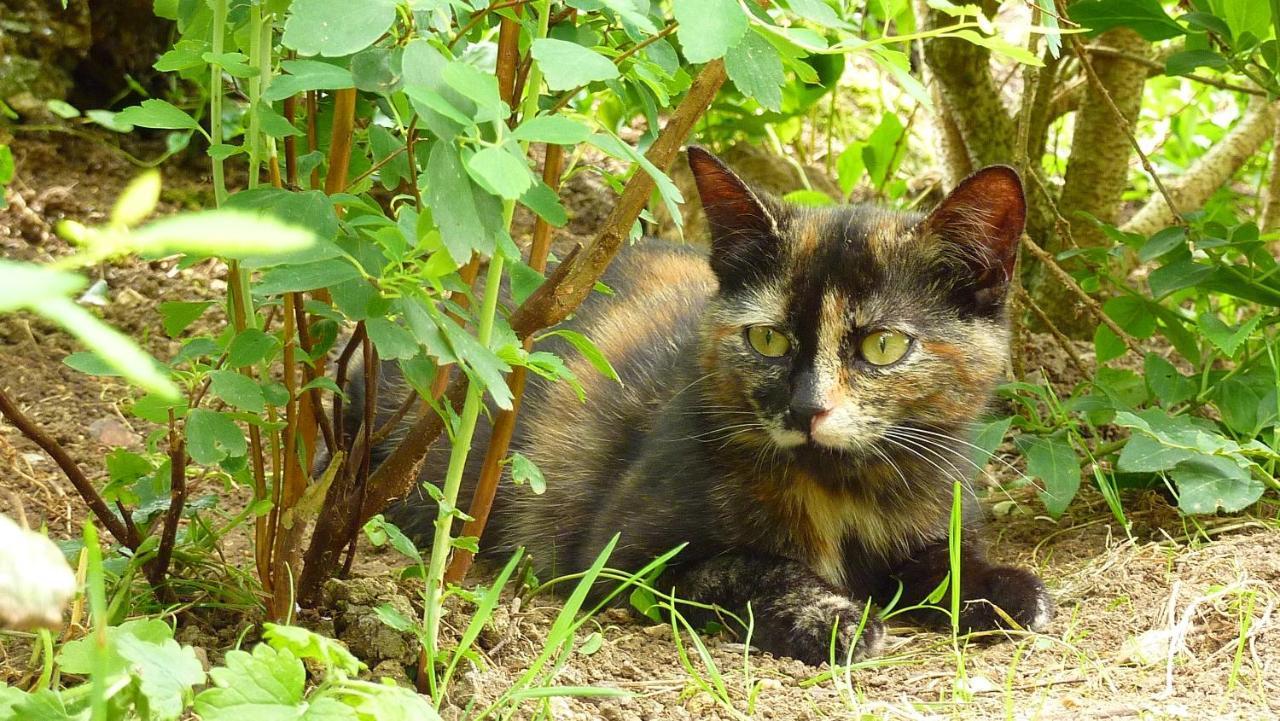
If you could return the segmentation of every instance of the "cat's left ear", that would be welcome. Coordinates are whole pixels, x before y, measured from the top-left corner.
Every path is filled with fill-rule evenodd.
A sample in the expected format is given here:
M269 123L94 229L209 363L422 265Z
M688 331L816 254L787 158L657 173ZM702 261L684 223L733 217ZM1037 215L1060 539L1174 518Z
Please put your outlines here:
M1020 177L1012 167L997 165L982 169L962 181L925 220L927 231L945 242L958 246L959 254L974 272L974 288L980 301L995 301L1002 297L1012 276L1019 243L1026 221L1026 202Z

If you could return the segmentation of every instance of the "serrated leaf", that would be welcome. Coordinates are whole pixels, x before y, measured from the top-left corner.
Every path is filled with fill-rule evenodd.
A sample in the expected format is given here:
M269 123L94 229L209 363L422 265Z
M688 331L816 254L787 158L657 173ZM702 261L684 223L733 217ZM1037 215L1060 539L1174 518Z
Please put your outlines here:
M297 659L313 659L323 663L327 670L339 670L351 675L355 675L365 668L364 664L351 653L342 642L321 635L303 627L266 623L264 627L264 638L276 650L289 650Z
M131 668L141 679L141 691L148 701L152 717L165 721L181 716L193 687L205 682L205 671L192 646L181 646L174 640L168 639L158 642L148 642L131 635L121 635L116 640L116 646L120 656L130 663Z
M487 254L493 253L494 237L490 227L499 218L501 211L499 199L476 188L462 164L456 146L451 142L441 140L433 143L426 170L428 200L444 243L454 261L459 265L468 261L474 250Z
M529 458L518 452L511 455L511 472L512 480L516 483L522 485L527 483L534 494L539 495L543 494L546 489L545 479L539 468Z
M353 54L370 46L390 29L396 18L396 0L366 0L356 3L345 0L293 0L281 39L282 44L297 51L302 56L320 55L330 57L340 57Z
M619 77L619 71L612 61L591 49L573 42L549 38L539 38L533 42L531 53L542 69L548 88L554 91L570 90L592 82L608 80Z
M745 95L754 99L767 109L779 112L782 106L782 89L786 82L781 59L774 46L755 32L749 32L735 45L728 50L724 58L727 74L737 88Z
M1207 312L1200 315L1198 319L1198 325L1203 335L1216 347L1229 357L1234 357L1237 351L1256 329L1262 318L1261 314L1255 315L1237 328L1228 327L1215 313Z
M609 361L594 343L586 336L578 332L566 329L557 329L546 334L542 337L555 336L562 338L569 343L599 372L606 377L621 383L621 379Z
M216 686L201 692L195 697L194 710L204 721L358 721L354 710L338 701L324 697L304 702L305 671L302 662L287 650L278 651L265 644L258 644L251 654L237 649L227 653L225 667L213 669L210 673Z

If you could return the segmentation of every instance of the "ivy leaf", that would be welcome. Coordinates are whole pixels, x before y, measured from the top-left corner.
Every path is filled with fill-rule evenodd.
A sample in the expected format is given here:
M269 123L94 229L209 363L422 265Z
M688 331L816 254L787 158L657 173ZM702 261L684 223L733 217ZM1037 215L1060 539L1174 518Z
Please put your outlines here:
M293 0L280 42L304 56L318 55L330 57L340 57L353 54L370 46L388 30L396 19L396 0L363 0L353 3L348 0Z
M734 0L674 0L674 13L678 24L677 35L687 61L696 64L704 63L724 56L746 33L748 21L739 3Z
M1055 518L1060 517L1078 491L1081 479L1081 468L1073 448L1064 437L1033 437L1025 442L1023 451L1026 456L1028 473L1044 482L1044 488L1039 495L1049 514Z
M162 319L162 325L167 335L171 338L175 338L183 332L187 327L204 313L207 308L213 304L211 301L189 302L172 301L160 303L159 309Z
M1184 512L1194 514L1212 514L1219 509L1229 513L1240 511L1259 499L1265 487L1250 472L1229 458L1210 456L1201 456L1179 463L1169 474L1177 485L1179 508Z
M170 638L159 642L148 642L131 635L122 635L117 640L117 650L121 657L130 662L132 669L141 679L141 691L147 699L153 717L165 721L178 718L185 708L187 698L195 685L205 683L205 672L192 647L180 645Z
M225 458L243 456L247 450L245 439L241 430L228 415L206 409L196 408L189 413L186 425L187 448L193 460L200 465L214 465Z
M199 124L186 112L166 101L158 99L149 99L144 101L138 106L129 107L119 112L115 118L117 122L135 126L162 129L179 129L196 130L200 129Z
M261 386L250 378L234 370L218 370L210 374L210 391L216 396L235 408L248 412L258 414L263 413L265 406L265 400Z
M532 53L535 60L539 63L544 75L549 89L556 91L570 90L591 82L609 80L619 76L619 71L612 61L591 49L573 42L549 38L539 38L532 44Z
M779 53L773 45L756 33L752 32L746 34L739 43L729 49L725 57L725 67L729 77L743 94L754 99L767 109L780 113L782 102L782 88L786 82Z

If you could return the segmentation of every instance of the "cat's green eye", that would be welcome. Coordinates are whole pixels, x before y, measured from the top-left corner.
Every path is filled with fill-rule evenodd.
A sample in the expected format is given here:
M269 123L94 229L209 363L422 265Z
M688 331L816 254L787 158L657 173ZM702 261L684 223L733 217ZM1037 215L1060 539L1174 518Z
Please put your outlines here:
M887 366L901 359L910 347L911 339L902 333L888 330L883 330L872 333L864 338L860 348L863 358L872 365L881 366Z
M749 343L755 351L766 357L777 358L786 355L790 349L790 341L781 331L774 327L761 325L748 327L746 335Z

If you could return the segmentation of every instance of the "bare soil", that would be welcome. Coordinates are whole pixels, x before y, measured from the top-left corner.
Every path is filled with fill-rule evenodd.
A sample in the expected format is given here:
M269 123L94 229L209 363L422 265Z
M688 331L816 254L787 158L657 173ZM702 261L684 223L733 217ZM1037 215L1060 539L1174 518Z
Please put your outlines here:
M633 694L625 699L558 698L547 701L550 718L664 721L680 719L934 719L1280 719L1280 505L1266 500L1247 515L1182 519L1159 493L1132 494L1125 499L1131 525L1128 535L1091 490L1060 520L1046 518L1030 485L1008 493L992 491L989 535L996 557L1037 569L1057 598L1059 615L1048 632L959 640L913 628L893 628L884 657L832 677L827 669L751 652L729 636L704 639L725 688L723 700L706 691L714 674L693 654L690 672L682 663L669 626L644 623L625 609L608 611L585 625L582 634L601 633L601 646L574 653L554 678L561 685L613 687ZM60 362L76 345L59 331L21 314L0 320L0 384L96 478L102 477L103 454L115 445L141 447L148 430L120 410L132 393L118 381L76 374ZM14 143L19 179L9 191L10 209L0 212L0 247L5 258L45 261L69 251L50 229L63 216L90 223L103 218L119 190L137 171L104 141L67 136L23 136ZM387 602L410 615L416 604L413 584L392 580L402 563L390 553L364 549L354 579L329 587L329 607L307 621L339 635L381 675L403 677L413 661L413 643L377 622L372 608ZM480 659L460 677L446 704L446 717L461 718L502 694L536 657L559 606L549 593L529 599L508 594L480 641ZM212 264L177 271L173 263L130 261L92 269L108 285L102 316L164 358L178 347L161 332L155 308L161 301L212 298L222 291L221 269ZM6 423L0 425L0 510L13 515L19 503L32 525L47 524L55 538L77 537L84 508L54 464ZM207 183L198 162L166 167L164 211L203 203ZM1051 338L1027 336L1028 369L1067 388L1081 378ZM253 618L228 615L210 627L179 629L184 642L202 645L214 661ZM23 638L0 643L0 678L15 680L29 672L30 646ZM466 624L468 607L458 600L445 622L451 639ZM583 218L600 211L585 191L577 196ZM991 467L991 474L1008 481L1015 472ZM531 701L521 712L531 718L541 708ZM213 309L203 323L222 322ZM136 155L155 148L130 147Z

